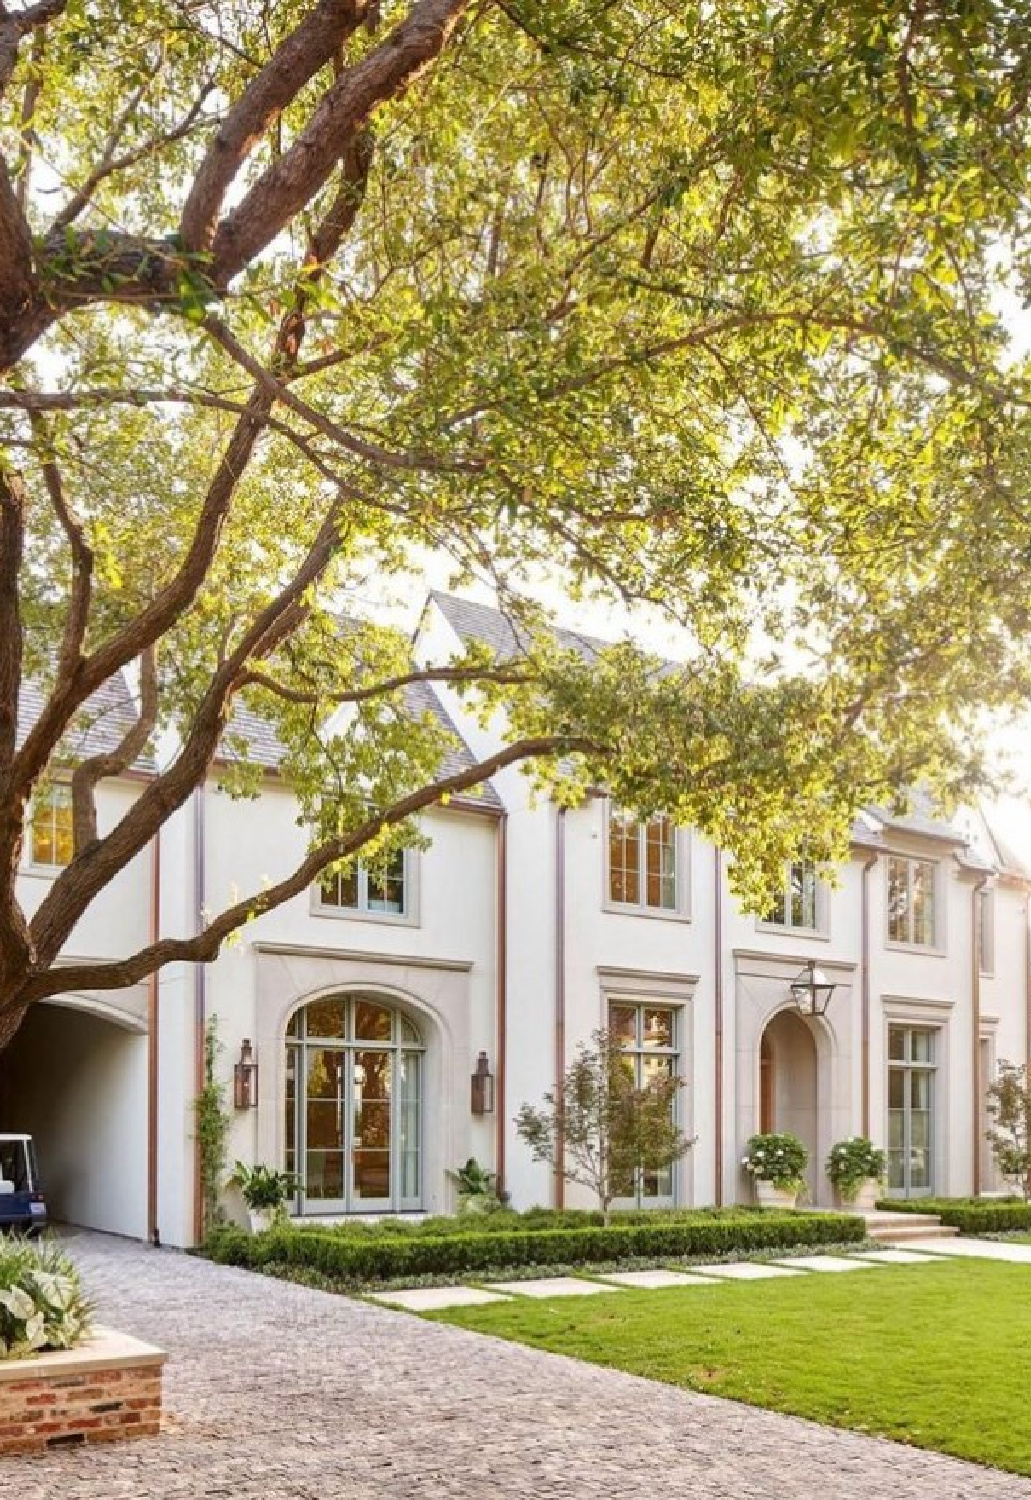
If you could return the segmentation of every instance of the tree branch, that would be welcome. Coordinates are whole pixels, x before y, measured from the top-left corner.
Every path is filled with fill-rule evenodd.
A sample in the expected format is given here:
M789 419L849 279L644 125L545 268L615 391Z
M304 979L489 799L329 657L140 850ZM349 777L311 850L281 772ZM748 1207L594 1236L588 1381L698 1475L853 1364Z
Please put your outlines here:
M314 109L310 121L291 146L268 167L238 205L220 222L211 241L215 284L224 287L270 243L316 193L328 179L341 154L378 105L398 95L441 52L469 0L416 0L408 16L359 62L341 74Z
M323 66L331 61L365 16L365 0L323 0L280 44L272 58L245 89L224 119L197 173L184 206L180 224L181 239L189 252L209 250L226 194L247 157L285 107Z
M140 708L137 717L114 750L88 758L80 763L72 775L71 786L74 852L77 856L97 840L97 817L95 790L101 780L119 775L131 766L142 752L157 722L158 704L158 685L155 647L150 646L141 654L140 665L141 675Z
M164 939L123 960L110 963L68 965L29 974L17 993L0 1006L0 1015L69 989L108 990L130 986L171 962L208 962L214 959L230 933L306 890L328 865L357 854L388 827L393 827L452 796L481 784L509 765L533 757L577 752L602 753L604 748L586 740L556 737L520 740L466 770L424 786L349 834L316 847L289 877L230 906L196 936L186 939Z
M40 458L44 482L52 507L67 538L71 552L73 574L69 600L58 658L58 675L73 673L80 660L87 628L91 601L94 555L86 539L84 527L73 514L67 501L59 469L53 453L52 437L42 415L31 411L30 420Z
M238 689L255 686L265 689L285 701L301 705L308 704L331 703L337 706L365 702L419 683L441 682L450 684L486 682L502 685L520 685L531 681L530 675L511 669L495 669L479 667L436 667L399 675L366 687L334 692L315 690L308 691L290 686L257 669L248 671L238 682Z

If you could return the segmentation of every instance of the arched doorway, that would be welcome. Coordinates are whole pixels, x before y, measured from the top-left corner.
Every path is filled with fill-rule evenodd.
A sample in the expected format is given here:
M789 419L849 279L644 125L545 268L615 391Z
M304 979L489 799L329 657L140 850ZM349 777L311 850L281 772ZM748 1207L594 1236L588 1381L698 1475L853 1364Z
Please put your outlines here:
M822 1167L819 1156L818 1113L818 1068L816 1043L811 1030L803 1019L793 1011L783 1010L774 1016L763 1031L760 1047L760 1072L759 1109L760 1129L764 1132L791 1133L803 1141L809 1152L808 1182L810 1199L815 1203Z
M409 1016L377 994L347 993L313 1000L294 1013L287 1027L285 1109L286 1169L300 1181L297 1210L308 1214L412 1211L422 1207L423 1146L422 1089L424 1044L420 1031Z
M54 1220L144 1239L147 1232L147 1034L143 1027L88 1008L88 1002L62 1001L33 1004L9 1046L0 1055L0 1132L24 1132L33 1135L49 1211Z

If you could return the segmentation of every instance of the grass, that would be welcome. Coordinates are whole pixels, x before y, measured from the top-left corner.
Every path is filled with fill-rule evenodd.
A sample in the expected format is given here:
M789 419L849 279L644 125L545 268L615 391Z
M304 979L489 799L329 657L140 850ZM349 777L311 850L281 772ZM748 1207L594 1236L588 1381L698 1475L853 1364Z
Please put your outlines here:
M842 1274L647 1292L620 1290L610 1296L533 1302L528 1299L446 1311L434 1319L687 1388L931 1449L1031 1476L1031 1296L1031 1274L1026 1266L968 1262L908 1267L885 1267Z

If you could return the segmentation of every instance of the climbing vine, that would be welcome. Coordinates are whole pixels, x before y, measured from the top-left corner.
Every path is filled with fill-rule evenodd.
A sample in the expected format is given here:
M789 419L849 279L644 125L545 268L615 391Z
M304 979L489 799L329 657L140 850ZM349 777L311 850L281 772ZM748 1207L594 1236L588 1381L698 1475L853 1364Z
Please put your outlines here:
M203 1217L202 1230L205 1235L223 1216L220 1201L220 1191L226 1168L231 1117L226 1107L226 1086L216 1078L216 1060L223 1049L218 1037L218 1017L212 1017L206 1026L204 1044L204 1086L194 1100L195 1136L199 1149Z

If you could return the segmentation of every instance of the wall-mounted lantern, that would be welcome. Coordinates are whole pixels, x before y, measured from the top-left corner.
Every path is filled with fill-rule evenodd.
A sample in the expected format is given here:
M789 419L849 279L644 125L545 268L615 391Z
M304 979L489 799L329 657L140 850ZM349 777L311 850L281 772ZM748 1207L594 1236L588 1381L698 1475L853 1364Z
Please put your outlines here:
M825 1015L836 986L816 964L814 960L809 960L806 966L789 985L791 994L800 1015L820 1018Z
M479 1051L477 1064L471 1079L471 1112L480 1116L493 1113L495 1106L495 1080L490 1070L488 1057L486 1051Z
M258 1107L258 1066L254 1059L253 1047L250 1039L244 1038L241 1044L239 1061L234 1065L234 1105L236 1109L242 1110Z

